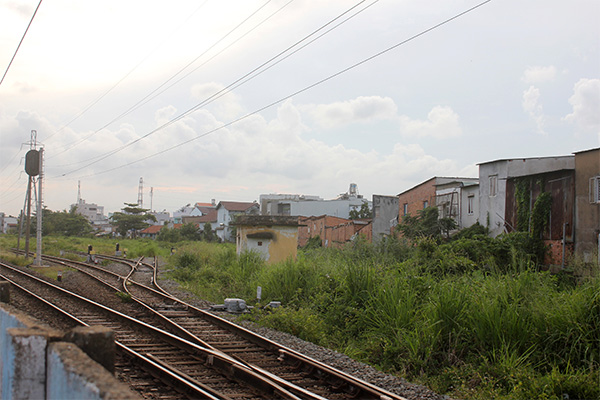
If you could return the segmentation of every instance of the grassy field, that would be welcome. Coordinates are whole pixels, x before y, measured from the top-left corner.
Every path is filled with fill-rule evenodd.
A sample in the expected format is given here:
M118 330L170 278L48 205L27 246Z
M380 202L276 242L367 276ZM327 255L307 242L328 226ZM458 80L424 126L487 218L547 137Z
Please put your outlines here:
M438 392L462 399L591 399L600 398L600 282L597 264L587 265L572 259L569 269L558 274L541 271L535 265L522 237L512 236L498 239L479 237L440 244L426 239L412 245L393 239L376 246L360 240L343 249L324 249L300 250L297 260L267 266L256 254L246 253L238 256L233 245L198 242L178 243L176 254L170 255L171 244L140 240L120 242L122 248L128 248L128 256L159 255L168 264L168 274L185 288L203 298L219 303L228 297L238 297L257 307L245 317L265 326L289 332L302 338L347 354L384 370L424 384ZM85 251L89 240L54 239L44 243L47 252ZM98 252L113 253L116 241L102 239L91 243ZM282 301L283 308L267 311L260 307L272 300ZM11 243L11 238L0 237L3 259ZM257 286L262 287L262 300L256 300Z

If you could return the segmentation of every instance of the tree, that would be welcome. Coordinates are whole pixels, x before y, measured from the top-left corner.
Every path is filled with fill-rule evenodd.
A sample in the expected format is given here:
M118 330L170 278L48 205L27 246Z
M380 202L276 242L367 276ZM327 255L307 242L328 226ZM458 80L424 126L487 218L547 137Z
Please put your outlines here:
M406 215L403 217L397 228L402 232L404 236L410 239L415 239L421 237L429 237L437 239L441 237L442 232L448 237L451 230L456 229L456 222L451 218L439 218L439 212L437 207L431 206L419 211L416 216Z
M42 228L42 233L44 236L49 235L77 236L85 236L94 231L89 221L82 215L76 213L76 207L73 207L69 212L65 211L54 212L46 208L43 209ZM34 217L31 222L30 227L32 233L35 233L36 221L36 217Z
M206 222L201 233L201 237L203 241L210 242L217 241L218 239L217 235L213 232L211 223L210 222Z
M200 240L200 235L198 231L198 227L194 224L192 223L188 223L183 225L180 229L180 233L181 237L185 240L192 240L190 241Z
M122 236L126 236L131 230L131 236L135 238L138 230L142 230L150 225L147 221L156 221L156 216L147 213L150 210L139 207L137 203L123 203L127 206L123 208L123 212L116 212L109 218L116 224L117 232Z
M349 215L349 219L365 219L372 218L372 211L369 207L368 202L364 201L361 206L359 210L354 209L350 210Z

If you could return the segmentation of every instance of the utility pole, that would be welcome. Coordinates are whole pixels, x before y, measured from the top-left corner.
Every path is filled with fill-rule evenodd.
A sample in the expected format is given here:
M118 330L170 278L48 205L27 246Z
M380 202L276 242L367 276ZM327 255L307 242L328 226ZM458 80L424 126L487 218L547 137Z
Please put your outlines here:
M44 149L40 146L39 155L39 161L40 169L38 178L37 207L36 219L37 223L36 238L36 263L35 263L38 267L42 266L41 260L42 248L42 224L43 212L42 189L43 167L43 153Z
M37 150L37 131L31 130L30 150L26 153L25 162L25 172L29 175L26 199L26 232L25 255L27 258L29 254L30 220L31 216L31 195L32 187L35 187L36 180L35 177L40 176L37 180L38 185L38 189L36 193L36 203L37 207L36 216L37 223L36 236L37 241L36 250L36 265L41 267L42 231L42 206L43 202L42 197L42 176L41 172L43 161L43 149Z
M138 206L141 208L143 208L143 179L141 176L139 181L138 200Z
M150 205L150 211L153 212L153 187L151 187L150 192L150 198L151 202Z

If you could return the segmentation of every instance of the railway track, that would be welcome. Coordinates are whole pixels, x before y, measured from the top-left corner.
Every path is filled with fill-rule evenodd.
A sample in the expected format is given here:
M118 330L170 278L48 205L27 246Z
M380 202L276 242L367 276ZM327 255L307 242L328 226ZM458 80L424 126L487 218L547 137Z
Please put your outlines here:
M157 376L164 382L168 382L181 394L185 394L191 398L226 399L289 399L318 398L318 396L308 397L298 397L234 360L185 340L87 299L4 263L0 263L1 276L15 287L82 325L101 325L114 330L117 347L120 354L133 359L151 375Z
M110 256L99 256L112 262L110 268L76 262L47 256L47 260L73 267L101 281L110 288L128 293L151 317L139 317L149 324L156 324L156 318L160 318L160 325L172 333L200 346L237 361L255 373L271 380L292 393L301 396L315 396L331 399L363 398L368 399L404 399L398 396L271 341L215 315L179 300L161 288L157 283L156 259L151 263L144 263L142 259L132 261ZM117 262L127 266L118 266Z

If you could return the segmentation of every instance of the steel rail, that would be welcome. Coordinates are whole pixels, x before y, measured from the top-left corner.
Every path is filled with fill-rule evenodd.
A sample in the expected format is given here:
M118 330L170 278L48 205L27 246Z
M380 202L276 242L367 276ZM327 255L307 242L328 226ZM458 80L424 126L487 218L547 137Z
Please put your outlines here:
M177 347L189 354L195 354L202 355L206 360L206 364L214 367L224 372L228 379L233 379L237 381L242 381L267 393L276 393L282 398L300 400L300 398L294 395L275 383L258 374L245 366L229 357L223 357L222 353L213 351L202 347L194 343L152 326L144 322L133 318L77 294L69 291L4 263L0 263L2 267L7 268L18 274L26 277L69 296L70 296L102 310L121 320L123 320L149 331L158 336L165 342ZM217 396L224 397L220 394L216 393Z
M218 326L227 331L233 332L260 347L272 353L277 355L278 359L305 371L310 371L321 380L329 382L333 386L337 386L339 390L343 390L351 396L361 395L373 399L382 399L405 400L404 398L369 383L312 358L274 342L229 321L206 311L193 306L172 295L158 285L157 274L157 257L154 258L154 266L148 263L143 264L153 269L153 276L152 283L158 290L142 284L131 279L138 266L142 265L143 257L134 262L117 257L100 255L99 257L131 265L131 269L127 277L123 281L123 289L131 295L133 300L140 304L170 326L181 336L204 347L223 352L218 348L208 343L174 321L168 316L156 309L154 304L149 304L148 300L133 295L128 288L127 282L148 292L161 299L179 303L187 311L200 318ZM257 372L271 379L277 379L275 375L234 355L229 355ZM101 268L85 263L77 263L87 268L97 269L108 272ZM298 386L291 386L290 390L300 393Z

